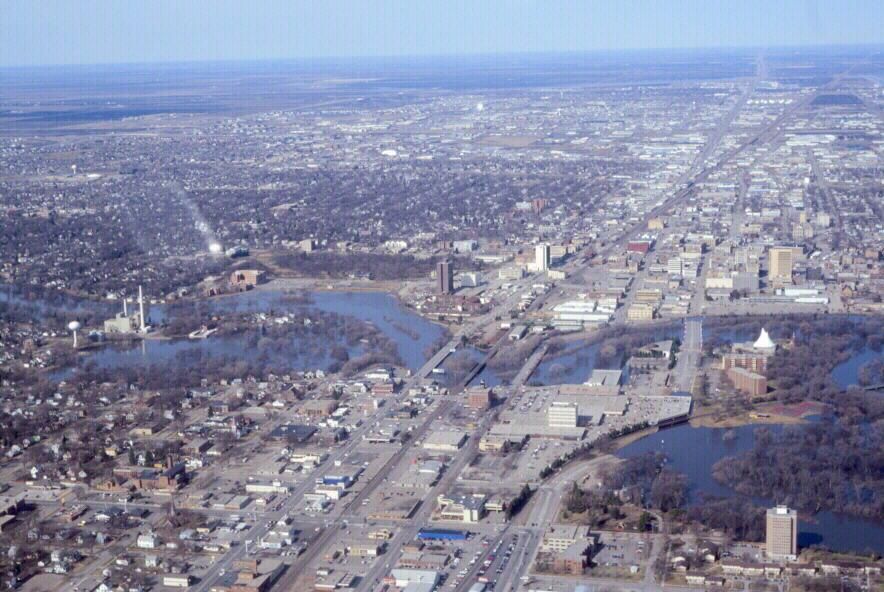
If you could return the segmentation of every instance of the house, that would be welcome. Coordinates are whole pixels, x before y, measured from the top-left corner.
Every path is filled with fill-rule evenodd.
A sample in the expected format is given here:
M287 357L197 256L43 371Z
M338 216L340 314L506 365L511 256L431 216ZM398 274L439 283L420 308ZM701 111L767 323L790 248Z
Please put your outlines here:
M158 540L156 536L152 532L147 534L139 535L136 540L136 547L143 549L153 549L157 548L158 544Z

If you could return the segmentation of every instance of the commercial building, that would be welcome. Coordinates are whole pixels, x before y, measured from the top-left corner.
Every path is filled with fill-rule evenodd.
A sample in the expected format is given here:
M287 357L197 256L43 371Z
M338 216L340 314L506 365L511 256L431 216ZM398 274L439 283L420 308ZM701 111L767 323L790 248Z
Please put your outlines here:
M452 245L454 250L461 253L470 252L475 251L478 247L478 241L470 239L472 240L457 240L453 241Z
M797 544L798 516L796 511L784 506L778 506L767 510L766 515L766 529L765 550L768 556L775 559L783 559L794 560L797 556Z
M231 571L222 578L222 585L213 586L213 590L220 588L228 592L268 592L279 579L287 567L285 563L277 559L246 559L235 562ZM230 585L223 585L230 580Z
M550 245L546 244L538 244L535 248L535 269L540 272L548 270L551 262L551 252Z
M398 588L403 589L410 584L427 584L432 591L441 579L440 573L432 570L398 569L392 569L390 574L394 584Z
M454 291L454 271L452 263L447 260L438 263L436 268L437 282L437 292L440 294L452 294Z
M433 540L456 541L463 541L467 539L467 531L448 529L421 529L418 533L417 538L420 540Z
M618 390L622 380L622 370L604 369L593 369L590 376L585 383L585 385L595 387L612 387Z
M385 548L385 543L381 542L380 543L372 541L363 541L352 544L347 547L347 554L351 556L360 557L376 557L382 554Z
M562 552L575 543L581 540L591 540L589 527L575 525L560 524L549 526L543 537L540 550L542 552Z
M491 406L491 389L480 386L475 386L467 388L467 406L472 409L480 410L484 410Z
M548 408L548 425L551 427L564 427L573 428L578 426L578 404L569 402L553 401Z
M567 573L573 575L581 575L586 567L595 547L595 540L590 534L588 527L571 525L551 525L545 534L541 543L540 551L551 555L551 564L554 571L560 573Z
M423 449L445 452L457 452L467 439L467 434L461 431L451 430L445 431L436 431L431 433L424 442Z
M722 370L726 372L734 368L741 368L755 373L762 374L766 373L768 356L760 353L745 353L731 352L723 355L722 360Z
M737 390L752 397L760 396L767 393L767 378L763 375L751 371L740 367L735 367L727 370L727 375Z
M772 281L777 281L786 283L790 283L792 279L794 253L792 248L784 247L773 247L768 250L769 264L769 279Z
M602 306L601 303L594 300L571 300L558 304L552 308L557 322L573 322L578 324L587 323L603 323L609 321L616 306Z
M264 274L262 270L248 269L242 269L231 272L229 279L229 283L232 289L240 291L244 291L251 290L263 280Z
M517 280L523 278L525 274L524 268L517 266L509 266L505 267L501 267L498 271L498 278L502 280Z
M486 496L482 494L470 494L466 495L457 495L451 496L439 495L437 499L437 507L440 520L444 520L457 521L467 523L477 523L484 517Z
M315 418L322 418L330 416L338 407L338 402L333 399L316 399L306 401L299 410L300 413L308 417Z
M649 240L636 240L630 241L627 245L627 252L631 252L645 254L649 252L652 246L653 242Z
M487 434L480 439L479 446L479 450L483 452L498 452L511 449L520 449L524 446L528 439L526 434L511 437L498 435Z
M188 480L185 463L181 461L175 461L169 456L163 469L132 467L122 467L114 469L114 477L129 478L138 490L151 491L176 491L185 485Z
M191 576L184 574L172 574L168 575L164 575L162 581L163 586L175 588L186 588L190 586L193 580Z
M654 307L648 304L637 303L630 306L627 311L627 319L631 321L635 321L652 320L654 317Z
M271 433L270 437L275 440L284 441L292 443L303 443L310 439L317 431L316 427L299 424L285 424L275 428Z

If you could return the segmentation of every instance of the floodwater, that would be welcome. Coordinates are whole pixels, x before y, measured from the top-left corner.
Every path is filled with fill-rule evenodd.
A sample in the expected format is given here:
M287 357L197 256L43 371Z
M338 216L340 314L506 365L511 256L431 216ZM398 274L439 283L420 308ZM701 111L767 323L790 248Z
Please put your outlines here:
M428 358L425 352L445 334L444 328L423 318L406 308L391 294L376 292L343 292L321 291L308 293L311 302L305 303L293 298L294 294L275 290L256 290L209 299L203 302L217 311L230 313L259 312L274 314L298 311L318 310L356 318L373 325L396 344L399 356L405 367L416 371ZM298 348L298 355L283 357L277 352L257 351L247 334L196 340L147 340L132 347L107 346L83 353L80 357L80 364L93 362L101 368L125 367L131 364L147 365L185 363L207 356L252 360L262 359L287 365L293 370L327 369L335 362L328 353L340 340L318 349ZM56 310L75 312L101 304L67 299L57 304L25 299L9 291L0 291L0 299L31 307L43 314ZM152 324L163 324L168 314L168 305L151 305L147 316ZM71 375L72 368L55 373L57 380ZM361 346L347 349L351 356L363 353Z
M445 374L434 374L433 378L441 384L451 388L465 378L468 372L485 358L486 353L472 346L458 346L457 351L446 358L439 367ZM483 384L487 387L492 388L500 385L505 381L486 365L470 382L467 386L477 386ZM465 361L464 359L470 363L455 364L455 360Z
M690 488L688 504L699 503L702 493L725 498L736 497L740 494L715 480L712 474L712 466L724 456L733 456L749 450L753 446L755 425L742 426L733 429L733 437L724 437L728 429L718 428L694 428L686 424L666 429L625 446L616 454L623 458L631 458L647 452L662 452L668 457L671 468L687 475ZM884 552L884 526L869 520L828 512L820 512L812 516L799 515L799 546L821 544L835 551L863 551L871 549L880 554ZM776 500L753 498L755 504L774 507ZM766 426L775 431L781 430L782 426Z
M575 384L587 382L594 369L608 369L598 365L598 353L605 344L605 339L594 343L582 342L569 343L565 345L564 353L546 356L531 375L529 383L545 386L563 384ZM646 343L663 340L681 338L683 334L683 325L679 323L666 327L662 327L655 333L648 336ZM617 369L625 371L622 379L625 383L629 379L628 368L625 364L626 359L622 359L612 369ZM620 335L614 335L610 339L616 339Z
M859 380L860 372L865 365L872 362L877 359L884 359L884 351L876 351L869 347L867 347L853 356L849 359L833 368L831 375L834 382L842 389L846 389L851 386L858 384Z

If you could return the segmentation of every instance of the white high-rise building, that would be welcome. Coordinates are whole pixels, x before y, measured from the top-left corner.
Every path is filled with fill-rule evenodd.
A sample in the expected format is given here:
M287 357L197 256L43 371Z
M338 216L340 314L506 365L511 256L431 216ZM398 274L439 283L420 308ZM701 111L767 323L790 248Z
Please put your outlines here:
M535 248L535 267L538 272L542 272L549 269L551 260L551 252L550 245L543 243L537 245Z

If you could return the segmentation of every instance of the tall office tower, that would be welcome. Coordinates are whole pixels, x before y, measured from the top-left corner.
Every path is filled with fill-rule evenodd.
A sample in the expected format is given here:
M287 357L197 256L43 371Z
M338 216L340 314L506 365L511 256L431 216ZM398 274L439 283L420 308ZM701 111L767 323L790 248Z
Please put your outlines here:
M791 282L793 269L793 249L785 247L773 247L768 250L769 264L769 279L772 281L776 280L778 281Z
M787 506L778 506L774 508L768 509L766 513L766 552L769 557L783 559L794 559L797 555L797 542L798 516L796 510L790 510Z
M538 244L535 249L535 264L537 271L544 271L549 270L551 258L551 252L550 245L546 244Z
M436 271L437 275L437 291L441 294L450 294L454 292L453 272L454 273L452 262L446 260L438 263Z

